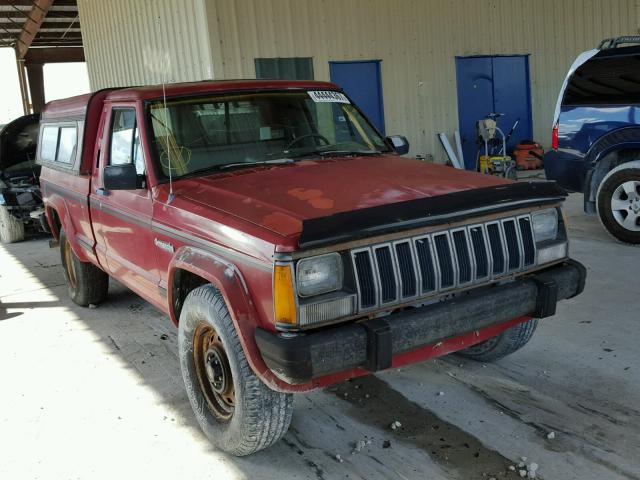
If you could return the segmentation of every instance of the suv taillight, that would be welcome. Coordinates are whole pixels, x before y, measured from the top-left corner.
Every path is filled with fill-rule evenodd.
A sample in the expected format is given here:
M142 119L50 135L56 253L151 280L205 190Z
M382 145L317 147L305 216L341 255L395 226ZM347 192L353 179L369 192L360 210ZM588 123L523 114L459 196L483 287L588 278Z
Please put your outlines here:
M559 143L558 134L559 127L557 123L556 123L553 128L552 133L552 149L554 150L558 150Z

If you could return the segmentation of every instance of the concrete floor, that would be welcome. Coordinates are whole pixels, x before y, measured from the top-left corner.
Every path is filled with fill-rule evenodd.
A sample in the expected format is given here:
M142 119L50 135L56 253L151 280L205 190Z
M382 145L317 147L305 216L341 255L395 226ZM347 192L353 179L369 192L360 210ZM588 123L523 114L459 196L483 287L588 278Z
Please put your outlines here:
M638 281L640 249L616 243L603 232L596 218L582 215L579 196L571 197L567 206L572 240L571 255L588 265L589 277L584 295L561 304L557 317L542 321L534 338L526 348L499 363L484 365L453 357L388 372L297 397L291 431L274 447L248 458L236 459L212 449L197 427L184 392L176 352L176 330L170 322L140 298L112 282L109 300L95 310L73 306L67 296L57 249L49 250L46 239L36 239L0 248L0 479L227 478L471 479L518 478L508 467L524 458L539 465L538 479L640 479L640 358L638 354L640 289ZM359 453L351 454L357 440L372 440ZM403 425L394 432L387 427L396 419Z

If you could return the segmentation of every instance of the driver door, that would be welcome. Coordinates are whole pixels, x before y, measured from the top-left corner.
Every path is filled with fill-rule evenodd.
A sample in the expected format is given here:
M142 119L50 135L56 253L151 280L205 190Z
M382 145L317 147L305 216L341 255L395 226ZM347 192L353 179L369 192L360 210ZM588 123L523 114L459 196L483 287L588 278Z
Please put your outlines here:
M115 104L110 107L104 132L100 158L92 180L91 204L96 225L104 244L104 252L109 272L115 278L136 292L149 298L154 299L159 296L157 288L159 277L156 265L155 250L151 228L153 200L146 181L146 166L139 129L142 124L140 113L134 105ZM108 165L121 165L133 162L139 177L139 188L130 190L108 190L104 188L102 173Z

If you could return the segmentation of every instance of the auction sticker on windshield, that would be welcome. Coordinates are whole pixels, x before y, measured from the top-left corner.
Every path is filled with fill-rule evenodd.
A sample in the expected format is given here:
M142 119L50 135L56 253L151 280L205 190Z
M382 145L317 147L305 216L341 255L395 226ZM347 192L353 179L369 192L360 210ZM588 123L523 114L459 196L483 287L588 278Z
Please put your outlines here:
M339 92L331 91L309 91L307 92L313 101L317 103L321 103L325 102L332 103L344 103L349 104L350 102L348 98L343 94Z

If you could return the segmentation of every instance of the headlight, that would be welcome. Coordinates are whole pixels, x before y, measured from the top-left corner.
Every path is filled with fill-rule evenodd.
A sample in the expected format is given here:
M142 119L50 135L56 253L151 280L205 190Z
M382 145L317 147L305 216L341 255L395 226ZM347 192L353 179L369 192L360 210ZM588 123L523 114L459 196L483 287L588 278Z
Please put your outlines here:
M343 269L342 260L338 252L329 254L312 257L300 260L297 265L297 273L296 277L298 294L303 297L311 296L326 293L340 289L343 283Z
M554 208L537 212L532 214L532 223L535 239L537 243L550 240L556 240L558 233L558 211Z

